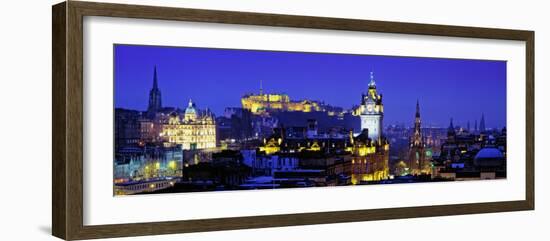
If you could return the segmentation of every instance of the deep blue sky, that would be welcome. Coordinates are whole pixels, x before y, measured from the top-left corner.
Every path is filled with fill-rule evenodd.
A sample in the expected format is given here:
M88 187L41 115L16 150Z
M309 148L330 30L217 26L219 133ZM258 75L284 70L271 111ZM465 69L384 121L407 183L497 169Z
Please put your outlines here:
M470 120L473 129L474 121L484 113L487 127L503 127L506 123L506 61L469 60L359 55L283 52L198 48L115 45L115 107L146 110L148 102L148 94L153 82L153 67L157 66L159 86L161 90L163 105L184 108L191 97L200 109L209 107L218 115L222 114L225 107L240 107L240 97L246 93L259 92L260 80L263 80L264 92L286 93L293 99L324 100L327 104L349 108L353 105L359 104L362 92L366 91L370 76L370 70L374 72L378 92L382 93L385 111L385 125L397 123L413 124L416 100L420 101L423 123L448 127L450 117L454 118L455 125L466 125L466 121Z

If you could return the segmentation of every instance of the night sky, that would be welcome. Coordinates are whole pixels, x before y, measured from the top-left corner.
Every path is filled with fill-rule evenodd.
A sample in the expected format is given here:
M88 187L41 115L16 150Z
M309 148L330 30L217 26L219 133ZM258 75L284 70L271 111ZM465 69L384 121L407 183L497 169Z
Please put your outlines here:
M332 54L195 48L122 45L114 45L115 59L115 107L142 110L147 110L148 95L153 83L153 69L156 64L163 106L186 108L189 99L193 99L199 109L209 108L218 115L223 114L224 107L240 107L240 98L247 93L258 93L262 79L264 93L287 93L292 100L305 99L325 101L325 103L347 109L360 103L361 93L366 91L370 76L370 70L374 72L378 92L383 95L384 112L384 124L400 124L413 125L416 100L420 100L421 114L424 125L447 126L451 117L456 125L465 126L468 119L473 129L474 121L479 119L484 112L487 128L501 128L506 125L506 61L471 60Z

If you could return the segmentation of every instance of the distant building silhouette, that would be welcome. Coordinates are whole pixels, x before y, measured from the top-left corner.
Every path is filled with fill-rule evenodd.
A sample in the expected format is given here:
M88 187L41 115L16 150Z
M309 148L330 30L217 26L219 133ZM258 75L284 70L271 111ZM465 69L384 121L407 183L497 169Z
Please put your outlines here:
M162 109L161 92L159 88L158 87L158 83L157 70L156 65L154 68L153 85L152 89L150 90L149 97L149 102L147 111L147 115L151 118L154 118L155 114Z
M485 132L486 130L484 115L485 114L482 114L480 122L480 126L479 131L481 132Z

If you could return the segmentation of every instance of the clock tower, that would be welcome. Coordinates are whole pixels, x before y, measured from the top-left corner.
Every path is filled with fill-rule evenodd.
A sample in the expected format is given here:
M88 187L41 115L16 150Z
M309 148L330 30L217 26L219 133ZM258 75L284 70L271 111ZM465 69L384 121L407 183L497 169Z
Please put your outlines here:
M361 130L367 129L369 138L374 141L379 139L382 135L383 125L383 112L382 95L377 94L376 85L373 72L370 72L370 81L368 85L368 92L362 95L361 105L359 108L359 113L361 121Z

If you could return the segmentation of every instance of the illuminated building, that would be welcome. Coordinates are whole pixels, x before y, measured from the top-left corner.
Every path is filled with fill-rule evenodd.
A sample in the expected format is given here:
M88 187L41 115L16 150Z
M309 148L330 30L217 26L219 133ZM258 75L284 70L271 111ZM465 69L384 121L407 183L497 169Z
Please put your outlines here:
M114 182L118 184L141 182L171 178L177 178L181 177L181 171L183 160L182 150L178 145L167 147L160 145L144 145L146 146L126 147L119 149L115 155L114 168Z
M318 111L322 111L321 107L319 102L307 100L297 101L291 101L289 96L285 94L260 94L258 95L246 95L241 99L242 107L245 109L249 110L254 114L259 114L264 113L269 110L292 111L307 112Z
M368 85L368 92L362 95L361 105L359 107L355 112L361 117L361 129L368 129L369 138L373 140L378 140L382 136L383 126L383 113L384 111L382 101L382 96L377 93L376 85L372 71L370 77L371 77L370 81Z
M363 129L362 133L356 137L352 139L352 148L350 148L352 152L351 179L351 184L360 184L361 182L378 181L388 179L389 175L389 144L382 136L376 140L370 139L368 133L368 129Z
M167 143L178 144L185 150L190 150L214 148L216 147L216 124L213 116L210 112L200 113L196 108L195 104L190 100L183 116L174 111L170 116L168 123L163 125L163 129L161 135Z
M421 127L420 108L419 103L417 100L414 127L413 133L410 139L409 146L409 157L407 166L409 169L409 174L417 175L422 174L431 174L431 163L427 154L428 150L426 146Z
M361 134L354 138L351 138L352 150L353 155L352 164L359 163L359 165L352 165L352 183L356 184L362 181L377 181L387 179L389 175L389 143L383 135L383 111L382 96L377 93L376 85L373 72L370 72L370 81L368 85L368 92L362 95L361 104L357 111L361 120Z
M325 111L325 106L321 103L317 101L308 100L292 101L288 95L284 94L267 94L263 92L263 88L261 86L259 94L249 94L242 97L241 100L242 108L248 110L254 114L260 114L265 113L271 110L284 111L310 112L315 111Z
M364 182L386 180L389 175L389 144L383 136L374 141L368 137L368 129L364 129L361 134L354 137L352 132L348 131L346 135L344 130L336 131L332 130L327 133L317 131L316 120L308 120L307 127L294 127L278 128L274 129L274 134L268 138L264 139L264 144L258 148L258 155L263 160L273 160L268 156L291 157L298 161L300 168L311 170L323 170L335 176L342 175L349 177L351 184L360 184Z
M129 195L133 194L153 192L169 188L174 186L177 180L167 179L161 179L157 180L154 180L142 182L115 183L114 187L114 191L115 195Z

